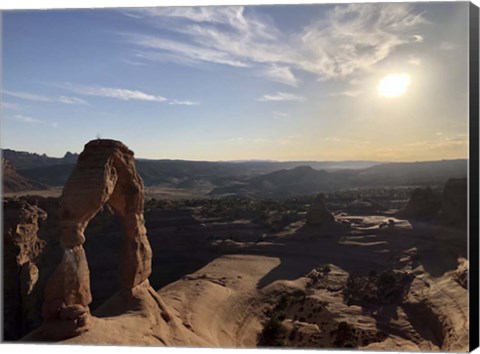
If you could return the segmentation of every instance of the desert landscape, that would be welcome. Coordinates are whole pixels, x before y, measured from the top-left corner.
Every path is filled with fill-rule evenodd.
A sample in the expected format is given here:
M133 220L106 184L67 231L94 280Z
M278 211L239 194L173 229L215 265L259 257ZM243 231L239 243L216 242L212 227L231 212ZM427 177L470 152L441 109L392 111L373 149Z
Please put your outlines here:
M5 271L18 276L7 278L5 284L5 339L22 341L60 341L65 343L228 347L263 347L348 348L426 351L466 351L468 340L467 240L466 233L467 191L466 168L456 169L453 179L442 173L421 176L422 166L432 164L448 172L449 164L466 166L464 161L444 161L436 163L419 163L401 178L415 180L411 186L360 187L307 195L290 187L294 195L256 197L257 187L250 194L217 196L216 192L194 197L181 188L165 190L144 188L131 159L126 172L111 161L128 151L122 143L108 140L95 140L87 144L60 196L45 196L59 190L23 177L4 159ZM128 256L120 245L128 238L126 212L119 209L123 199L133 201L133 194L139 194L135 222L145 223L148 239L140 237L146 245L133 247L137 254ZM83 215L84 251L75 267L65 265L66 247L72 238L71 215ZM275 190L296 182L314 171L311 167L295 167L278 171L288 176L278 179ZM370 168L342 170L342 174L364 175L375 181L380 177L371 174ZM143 269L134 271L136 280L125 281L124 269L130 263ZM35 161L35 154L8 152L12 160ZM317 186L329 185L329 179L315 175ZM271 178L269 172L250 179ZM39 191L23 191L26 185ZM127 187L133 179L137 188ZM54 164L50 167L56 171L60 165Z
M3 341L8 343L228 348L345 349L426 352L465 352L476 343L469 336L471 321L469 270L477 270L468 252L468 197L472 167L469 119L469 22L473 6L466 2L382 3L210 6L174 6L84 9L2 10L1 156L2 160Z

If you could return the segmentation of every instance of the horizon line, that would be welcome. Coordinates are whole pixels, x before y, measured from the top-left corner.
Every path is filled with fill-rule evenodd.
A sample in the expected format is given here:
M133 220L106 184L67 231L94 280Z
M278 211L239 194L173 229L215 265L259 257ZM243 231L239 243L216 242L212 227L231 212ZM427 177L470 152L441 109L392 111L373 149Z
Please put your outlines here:
M401 160L397 161L387 160L363 159L323 160L305 159L284 160L266 159L260 159L250 158L226 160L191 159L185 158L169 158L165 157L161 158L147 158L134 156L136 160L160 161L158 160L176 161L209 162L241 163L250 162L267 162L278 163L301 162L313 162L317 163L322 162L326 163L339 162L366 162L382 164L393 163L404 163L427 162L462 160L469 160L469 157L463 157L447 158L432 160ZM3 159L3 150L9 150L22 153L36 154L40 156L45 156L49 158L62 159L68 153L75 155L81 154L77 152L66 151L63 156L52 156L45 153L33 152L2 147L1 150Z

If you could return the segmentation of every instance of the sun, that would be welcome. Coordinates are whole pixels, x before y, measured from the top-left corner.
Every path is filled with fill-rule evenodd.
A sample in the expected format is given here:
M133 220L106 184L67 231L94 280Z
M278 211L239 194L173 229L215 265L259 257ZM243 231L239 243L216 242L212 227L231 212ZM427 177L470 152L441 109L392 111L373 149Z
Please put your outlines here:
M403 73L401 74L390 74L384 77L380 82L378 86L378 92L381 96L389 98L399 97L405 93L407 89L410 84L410 75Z

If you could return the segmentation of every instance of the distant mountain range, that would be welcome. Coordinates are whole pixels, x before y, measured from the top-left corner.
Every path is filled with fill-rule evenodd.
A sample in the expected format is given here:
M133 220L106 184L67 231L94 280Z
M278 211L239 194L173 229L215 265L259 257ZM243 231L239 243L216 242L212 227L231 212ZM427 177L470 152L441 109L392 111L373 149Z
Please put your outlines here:
M403 163L391 163L378 165L362 169L347 169L331 171L317 170L309 166L301 166L286 170L281 170L247 179L246 181L228 186L214 188L209 194L214 195L243 195L268 197L272 196L290 196L332 191L349 188L370 187L382 187L431 185L443 185L449 178L462 178L467 176L467 160L448 160L425 162Z
M186 189L202 188L209 191L212 196L234 195L263 196L282 196L308 194L347 188L383 186L443 184L450 178L467 177L467 159L406 163L384 163L373 161L291 161L287 162L252 160L246 161L223 161L219 162L176 160L153 160L136 158L137 169L147 186L155 186ZM4 158L15 168L17 173L27 180L35 183L39 186L62 186L70 174L79 155L67 152L63 158L55 158L37 154L6 149L2 151Z
M45 154L40 155L40 154L21 151L17 151L9 149L2 149L2 157L7 160L18 170L22 170L35 168L40 167L44 167L62 164L75 164L78 158L78 154L69 152L66 153L63 158L58 158L50 157Z

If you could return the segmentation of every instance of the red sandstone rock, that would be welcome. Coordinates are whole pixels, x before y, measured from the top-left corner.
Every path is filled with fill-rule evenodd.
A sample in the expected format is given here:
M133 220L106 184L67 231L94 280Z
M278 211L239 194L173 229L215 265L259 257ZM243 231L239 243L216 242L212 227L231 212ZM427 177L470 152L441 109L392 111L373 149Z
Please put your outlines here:
M60 311L60 319L63 320L74 320L86 314L88 315L89 311L88 307L86 307L79 305L69 305L71 306L66 306L61 308Z
M65 249L63 259L47 283L45 290L45 300L49 301L52 299L62 299L66 305L73 305L78 304L86 306L92 302L90 290L89 273L87 259L83 247L77 246L70 249Z
M3 236L4 276L4 337L15 340L38 324L39 318L38 289L39 271L37 264L45 242L38 237L39 224L46 219L46 213L35 205L28 203L24 200L16 199L5 199L3 203L3 220L4 232Z
M44 319L45 320L49 320L54 319L59 317L60 311L65 305L63 299L59 298L51 300L48 302L44 302L42 309L42 315Z
M84 232L90 221L102 208L105 204L109 205L122 221L124 229L124 238L120 266L120 277L122 288L133 289L147 280L151 272L152 252L147 238L143 213L144 209L144 186L142 180L136 171L133 152L120 142L112 140L103 140L97 139L86 144L71 175L67 181L60 199L59 220L61 233L60 241L65 250L63 258L46 286L44 312L46 320L43 327L45 338L63 339L77 335L89 329L90 324L88 306L92 300L90 290L89 268L83 247L85 240ZM60 332L54 334L56 325L63 326ZM58 308L60 299L63 304Z

